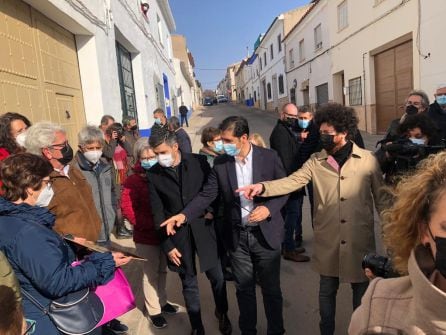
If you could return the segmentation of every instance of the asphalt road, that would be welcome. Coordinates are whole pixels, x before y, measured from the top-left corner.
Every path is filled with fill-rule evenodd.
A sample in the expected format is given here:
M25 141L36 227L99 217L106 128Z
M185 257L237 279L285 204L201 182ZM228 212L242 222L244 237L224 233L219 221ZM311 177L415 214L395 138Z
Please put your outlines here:
M284 301L284 308L283 312L286 334L319 334L318 324L319 320L318 301L319 276L311 268L311 261L307 263L298 263L282 260L281 271L281 284ZM182 306L178 315L166 316L168 327L161 330L154 329L142 312L143 306L141 280L142 275L140 262L133 261L124 269L128 276L137 299L138 308L119 318L130 327L130 334L154 334L177 335L190 334L190 327L187 315L184 308L184 302L181 292L181 285L177 274L169 272L167 282L168 298L170 302ZM214 106L204 107L194 112L189 122L190 127L185 128L190 135L195 153L201 147L200 138L201 128L209 126L217 127L224 118L233 115L242 115L248 119L251 133L257 132L262 135L267 143L272 129L277 121L277 115L244 106L228 104L221 104ZM202 308L202 316L207 334L215 335L219 334L217 321L214 316L214 306L210 284L204 274L199 274L199 283ZM337 300L336 334L346 334L352 311L352 301L350 285L341 283ZM307 254L311 256L313 235L310 218L309 200L305 199L303 213L303 230L304 246L307 250ZM238 309L233 282L227 282L229 305L229 317L233 325L233 335L241 334L238 328ZM257 288L258 324L258 334L266 334L266 321L260 288ZM376 141L377 137L363 134L367 146L371 149ZM131 240L114 241L132 251L134 246Z

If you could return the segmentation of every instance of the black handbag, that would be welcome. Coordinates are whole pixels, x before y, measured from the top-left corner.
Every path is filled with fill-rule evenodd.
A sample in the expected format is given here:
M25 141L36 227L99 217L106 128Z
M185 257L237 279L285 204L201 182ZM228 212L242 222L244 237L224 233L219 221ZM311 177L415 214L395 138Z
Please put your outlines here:
M80 335L87 334L95 329L101 320L104 314L104 307L102 302L98 296L87 288L85 289L70 293L51 302L48 307L45 307L40 303L29 293L22 289L21 290L22 294L27 298L46 315L48 315L51 320L62 333L70 335Z

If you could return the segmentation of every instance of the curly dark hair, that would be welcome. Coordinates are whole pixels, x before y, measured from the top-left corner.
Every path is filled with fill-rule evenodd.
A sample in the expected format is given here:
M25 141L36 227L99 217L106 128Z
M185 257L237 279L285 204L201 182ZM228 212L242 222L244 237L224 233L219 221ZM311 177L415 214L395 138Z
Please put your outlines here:
M49 161L40 156L28 153L19 153L10 156L4 160L2 162L0 169L0 178L3 183L4 198L10 201L16 201L19 199L25 200L28 196L27 189L30 188L37 190L41 188L43 179L49 176L53 169Z
M423 114L417 114L413 115L407 115L404 120L399 126L398 130L398 134L402 136L406 134L410 130L412 130L416 128L420 129L422 134L428 138L428 143L432 145L440 142L439 136L437 131L435 125L429 117Z
M327 123L335 128L336 132L347 132L346 140L353 140L358 130L357 128L358 120L356 113L353 108L349 107L336 103L328 103L320 106L317 110L315 114L314 120L319 128L323 123Z
M16 113L9 113L11 112L0 115L0 147L4 148L11 154L13 154L21 151L21 149L18 145L15 139L11 133L11 123L16 120L20 120L25 123L27 127L31 127L31 122L24 116L20 114Z

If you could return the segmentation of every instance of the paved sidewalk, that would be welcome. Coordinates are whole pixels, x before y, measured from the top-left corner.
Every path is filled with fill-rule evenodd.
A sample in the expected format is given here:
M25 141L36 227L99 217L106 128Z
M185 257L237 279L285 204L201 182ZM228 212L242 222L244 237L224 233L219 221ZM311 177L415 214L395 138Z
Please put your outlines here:
M319 276L311 270L311 263L295 263L283 260L281 268L281 282L284 300L284 320L287 334L318 334L318 327L319 315L317 299ZM142 261L133 261L123 268L131 284L137 301L137 308L119 319L130 327L129 334L136 335L154 334L173 335L183 335L190 334L190 325L185 309L181 289L181 284L177 275L169 271L167 279L167 289L169 301L180 306L179 315L165 316L169 324L165 329L157 330L152 327L143 313L144 308L142 286ZM251 132L259 132L267 141L272 128L276 122L277 116L273 113L268 113L255 108L231 104L221 105L195 109L189 123L190 127L185 128L190 135L195 153L201 146L200 140L202 127L211 126L217 127L224 118L230 115L243 115L247 117L251 128ZM210 285L204 274L198 274L202 309L202 316L207 334L214 335L219 334L217 321L214 315L214 305ZM351 294L349 285L341 285L338 295L337 303L338 307L336 318L336 334L342 335L346 333L351 313ZM307 250L307 254L311 256L312 246L312 234L309 202L305 200L303 210L304 245ZM229 317L233 325L233 335L240 334L237 323L238 313L234 283L228 282ZM266 323L260 289L257 287L258 307L258 334L266 334ZM127 248L132 252L136 251L132 240L116 240L111 240L122 248ZM373 150L375 142L381 137L362 133L368 149Z

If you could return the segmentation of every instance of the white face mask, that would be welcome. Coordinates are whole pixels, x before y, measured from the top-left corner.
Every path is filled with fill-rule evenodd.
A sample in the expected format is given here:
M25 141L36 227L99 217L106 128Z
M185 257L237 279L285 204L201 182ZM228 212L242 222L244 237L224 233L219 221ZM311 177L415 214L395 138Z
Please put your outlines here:
M172 167L172 166L174 162L174 158L173 160L172 154L161 154L159 155L158 156L158 164L159 164L163 167Z
M51 201L54 195L53 187L49 186L43 188L36 201L36 206L43 207L47 207Z
M21 147L25 147L25 142L27 134L26 131L21 133L16 137L16 140L15 138L17 144Z
M424 145L425 143L425 139L421 138L410 138L410 141L414 144L420 145Z
M87 151L83 153L83 154L87 160L93 164L95 164L98 162L102 155L102 151L100 150L94 150L92 151Z

